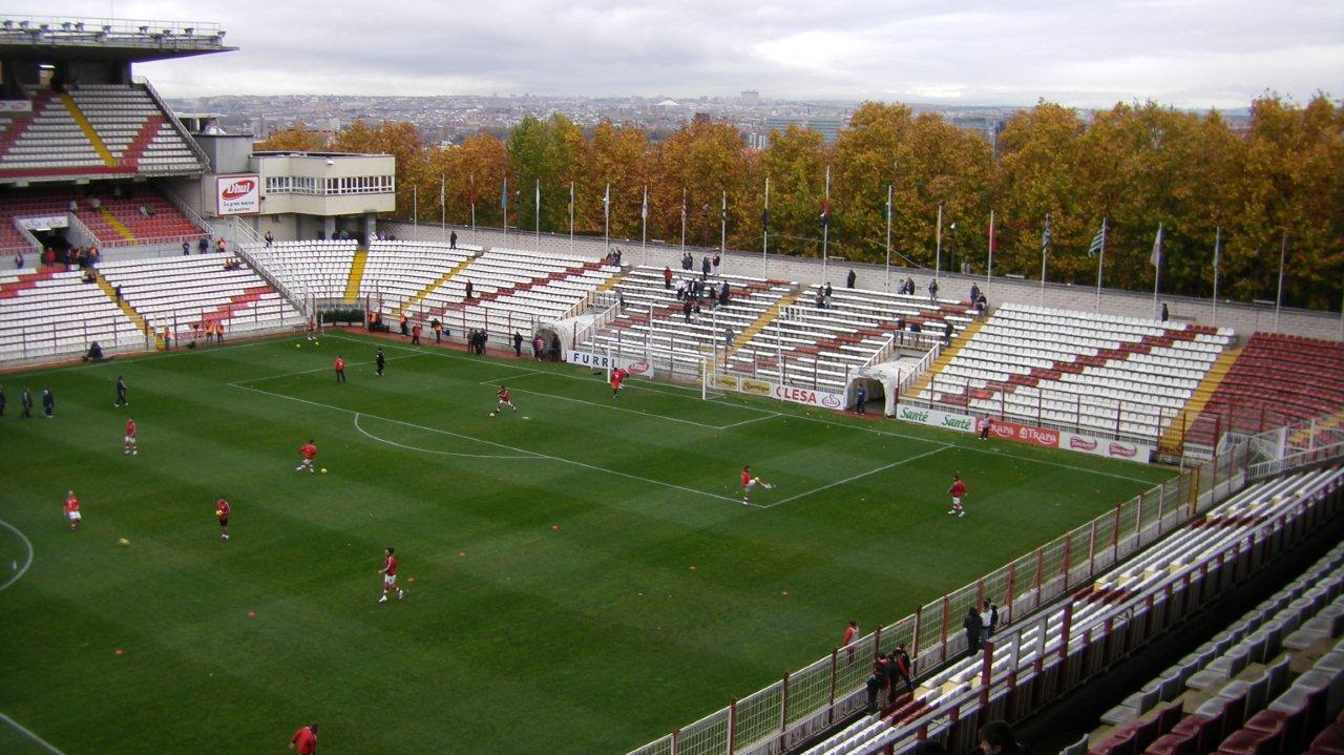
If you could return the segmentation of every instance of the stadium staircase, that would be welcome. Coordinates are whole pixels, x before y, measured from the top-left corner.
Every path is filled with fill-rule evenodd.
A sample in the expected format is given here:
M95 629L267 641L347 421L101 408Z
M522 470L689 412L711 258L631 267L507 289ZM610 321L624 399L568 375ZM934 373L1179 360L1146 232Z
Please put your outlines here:
M1161 454L1175 457L1181 455L1181 448L1185 439L1186 428L1193 425L1217 390L1239 356L1242 350L1236 346L1224 350L1201 381L1181 411L1166 429L1160 439L1158 447Z
M0 284L0 299L17 297L21 291L36 287L38 283L53 278L57 272L56 268L38 270L37 272L21 274L16 281Z
M394 313L394 321L407 311L411 311L428 296L467 268L477 257L474 253L445 272L403 302ZM441 314L447 308L438 308L432 314Z
M632 272L633 268L627 269L622 268L620 272L610 277L595 289L595 293L603 293L612 290L618 285Z
M344 304L352 304L357 300L364 271L369 253L366 247L358 247L353 258L343 297Z
M798 300L802 293L800 288L783 295L766 309L760 315L754 322L735 337L730 347L723 355L723 362L728 363L731 354L735 353L748 343L770 323L774 321L788 307Z
M106 207L100 207L98 212L105 224L113 230L117 235L126 240L132 241L136 240L135 234L124 224L117 218L111 210Z
M117 161L83 112L82 112L72 96L68 94L60 94L59 98L71 116L106 167L112 168L117 166Z
M962 330L949 346L944 348L925 373L909 388L907 395L916 396L928 387L934 376L953 360L960 351L975 335L983 326L985 320L978 319L973 321Z
M32 112L23 114L17 114L11 117L4 129L0 133L0 158L4 157L8 152L10 148L24 133L46 106L50 98L50 92L45 92L33 98Z
M138 169L140 160L144 155L152 142L158 134L162 126L168 122L162 115L150 115L125 150L122 157L122 163L127 166Z
M111 303L117 306L121 311L140 331L148 333L150 328L144 317L124 298L118 299L115 289L109 281L99 272L95 271L97 285Z

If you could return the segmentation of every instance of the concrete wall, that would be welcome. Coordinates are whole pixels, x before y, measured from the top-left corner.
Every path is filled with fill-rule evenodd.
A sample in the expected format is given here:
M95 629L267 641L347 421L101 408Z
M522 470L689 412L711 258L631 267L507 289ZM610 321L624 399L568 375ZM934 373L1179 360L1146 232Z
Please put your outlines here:
M1276 322L1273 306L1218 303L1216 322L1211 300L1167 295L1159 300L1168 304L1172 320L1188 320L1228 327L1244 338L1256 331L1275 331L1309 337L1336 340L1344 339L1344 321L1338 311L1332 313L1283 308ZM807 284L829 281L835 286L843 286L849 269L856 270L858 287L884 290L887 281L883 265L842 262L828 265L824 276L821 260L772 254L764 264L760 253L728 251L722 259L724 273L785 279ZM943 273L940 277L940 298L965 298L973 281L984 291L991 307L1007 302L1041 305L1054 308L1097 311L1096 288L1048 283L1043 290L1038 281L1023 281L998 277L987 283L985 277ZM576 237L572 246L568 236L542 234L539 242L534 233L510 230L506 236L500 231L448 225L447 231L457 230L460 242L566 254L595 259L603 256L607 249L602 238ZM623 264L667 266L678 272L681 248L675 245L652 245L641 251L639 240L612 240L612 246L623 250ZM1152 294L1103 288L1100 303L1101 312L1150 319L1154 313ZM439 240L445 236L438 225L384 222L380 228L404 239ZM919 292L924 293L932 271L891 266L891 289L908 275L914 278ZM689 247L698 267L702 254L716 251Z

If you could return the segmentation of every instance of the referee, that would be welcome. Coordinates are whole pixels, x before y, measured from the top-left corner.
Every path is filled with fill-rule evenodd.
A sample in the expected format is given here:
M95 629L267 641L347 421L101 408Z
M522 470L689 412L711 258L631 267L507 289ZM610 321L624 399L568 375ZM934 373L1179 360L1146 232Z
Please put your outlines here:
M376 373L379 377L383 376L385 365L385 356L382 347L378 347L375 358L376 368Z

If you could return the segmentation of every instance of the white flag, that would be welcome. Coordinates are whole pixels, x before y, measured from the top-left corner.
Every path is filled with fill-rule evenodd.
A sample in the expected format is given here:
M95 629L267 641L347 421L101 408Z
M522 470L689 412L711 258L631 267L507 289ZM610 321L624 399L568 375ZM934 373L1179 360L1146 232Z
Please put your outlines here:
M1156 268L1160 268L1162 256L1163 227L1161 223L1156 234L1150 258L1150 263Z
M647 221L648 213L648 196L647 185L644 189L643 199L641 211L641 218Z

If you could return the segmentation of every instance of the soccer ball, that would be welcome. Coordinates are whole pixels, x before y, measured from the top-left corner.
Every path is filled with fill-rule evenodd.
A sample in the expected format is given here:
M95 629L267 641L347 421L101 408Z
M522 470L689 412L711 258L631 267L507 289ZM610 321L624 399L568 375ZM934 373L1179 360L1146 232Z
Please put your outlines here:
M326 474L328 472L327 468L323 467L325 468L321 468L320 471L322 474Z
M300 349L301 348L301 344L297 344L296 342L295 347L296 349Z
M488 415L491 417L495 417L497 413L493 411Z

